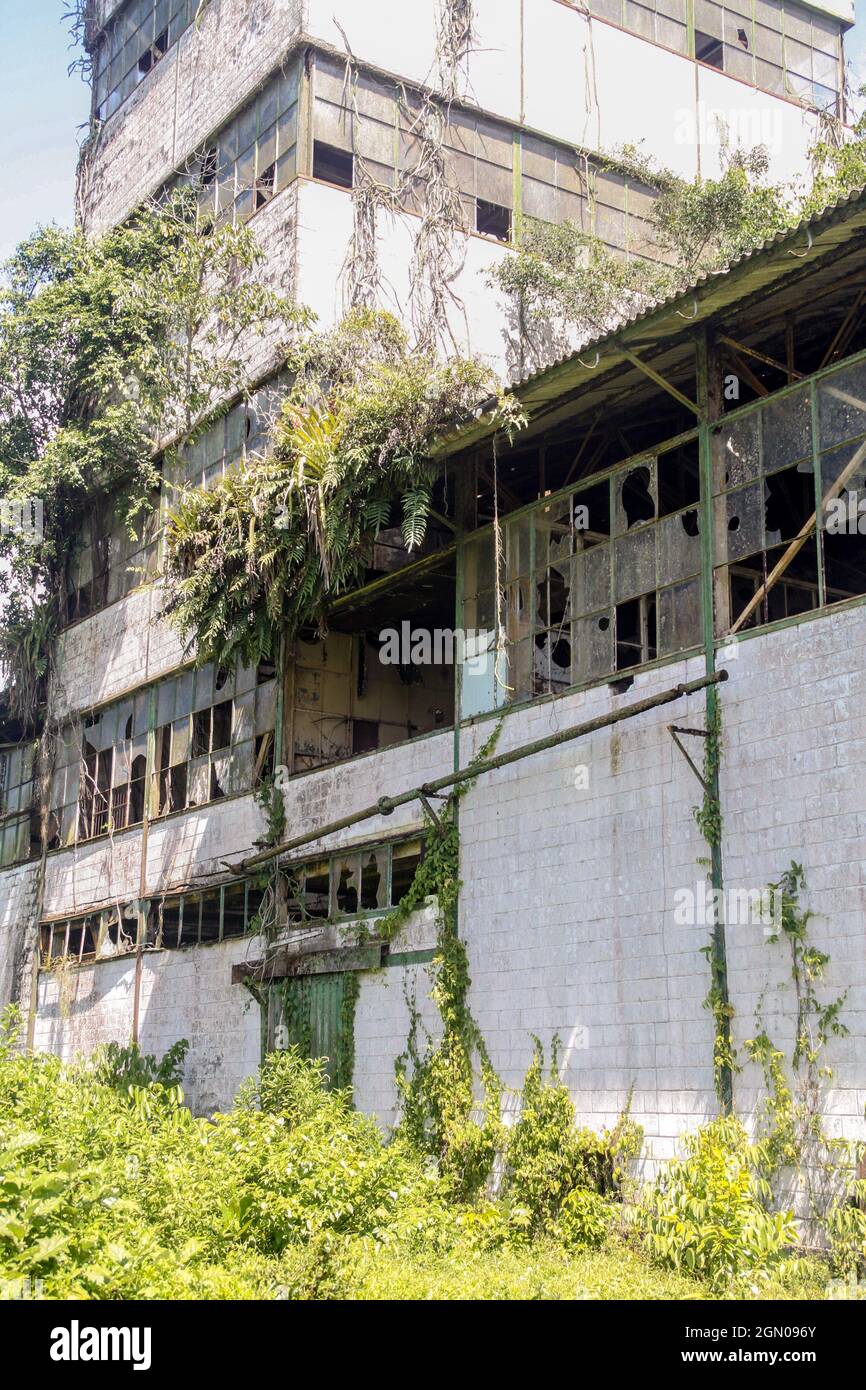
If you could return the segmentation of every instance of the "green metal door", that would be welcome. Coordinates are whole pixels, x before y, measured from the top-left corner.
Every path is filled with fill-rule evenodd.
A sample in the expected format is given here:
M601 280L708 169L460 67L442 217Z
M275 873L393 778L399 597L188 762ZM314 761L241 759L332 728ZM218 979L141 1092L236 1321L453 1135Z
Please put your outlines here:
M297 1046L302 1056L327 1059L326 1071L329 1085L341 1087L351 1085L351 1077L341 1073L348 1069L351 1053L343 1036L347 972L308 975L284 979L272 986L270 996L268 1048L287 1049L293 1045Z

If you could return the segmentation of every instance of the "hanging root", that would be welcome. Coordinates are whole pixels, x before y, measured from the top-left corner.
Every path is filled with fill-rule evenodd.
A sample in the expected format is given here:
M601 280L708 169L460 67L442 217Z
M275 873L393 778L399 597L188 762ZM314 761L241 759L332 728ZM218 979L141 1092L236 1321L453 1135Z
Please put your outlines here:
M465 261L465 227L463 209L458 191L449 180L444 150L447 112L438 101L427 94L409 131L419 150L417 163L407 176L407 183L421 194L421 220L416 238L410 272L410 298L412 325L419 351L432 352L441 344L455 351L459 349L449 322L449 305L462 310L463 306L452 285Z
M450 103L458 98L461 73L465 75L467 59L471 50L474 37L474 0L441 0L441 4L437 32L436 54L439 71L439 84L446 101Z

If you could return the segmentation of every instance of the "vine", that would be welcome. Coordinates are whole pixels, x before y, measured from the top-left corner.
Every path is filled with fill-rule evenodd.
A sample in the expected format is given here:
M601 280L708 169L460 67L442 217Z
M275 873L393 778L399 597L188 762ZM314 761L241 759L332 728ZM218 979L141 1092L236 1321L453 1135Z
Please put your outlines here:
M709 707L704 748L703 770L704 792L702 804L693 810L694 818L703 838L712 849L717 849L721 846L722 830L722 817L718 783L721 763L722 737L720 700L716 699Z
M468 1198L478 1192L488 1176L503 1139L500 1112L502 1086L492 1065L482 1035L467 1003L470 981L466 948L458 934L459 856L458 803L474 783L469 780L453 793L438 822L430 820L424 857L405 898L381 923L381 933L388 940L431 895L438 897L438 938L433 962L431 998L437 1007L442 1026L441 1038L435 1043L428 1034L423 1048L418 1037L421 1023L414 998L407 996L411 1022L405 1052L395 1060L395 1075L402 1113L399 1127L416 1146L430 1152L457 1193ZM501 720L469 765L469 771L489 756L499 738ZM475 1120L475 1058L479 1063L482 1121Z
M736 1050L732 1041L732 1022L735 1012L728 995L726 967L722 944L719 938L720 925L717 919L713 924L711 939L701 950L710 964L710 986L702 1005L713 1017L713 1072L716 1095L723 1110L730 1109L732 1077L739 1068ZM712 870L721 848L722 820L719 786L722 743L721 702L716 698L708 701L707 726L704 742L703 769L704 794L702 804L693 808L694 820L711 851L712 859L701 861ZM716 901L715 913L716 919L721 909Z
M767 1093L762 1114L770 1173L777 1176L782 1169L798 1168L805 1176L812 1215L824 1220L833 1201L839 1173L837 1158L842 1157L842 1170L851 1169L850 1145L825 1135L822 1116L824 1090L833 1073L820 1059L830 1036L845 1036L849 1032L841 1017L848 991L823 1002L818 992L831 958L811 941L810 926L815 914L801 904L800 897L807 884L803 867L794 861L777 882L769 885L774 919L780 927L768 937L768 945L786 942L790 953L790 974L796 1005L794 1040L789 1062L770 1038L763 1017L764 994L759 1001L755 1016L761 1030L745 1044L749 1056L762 1070Z

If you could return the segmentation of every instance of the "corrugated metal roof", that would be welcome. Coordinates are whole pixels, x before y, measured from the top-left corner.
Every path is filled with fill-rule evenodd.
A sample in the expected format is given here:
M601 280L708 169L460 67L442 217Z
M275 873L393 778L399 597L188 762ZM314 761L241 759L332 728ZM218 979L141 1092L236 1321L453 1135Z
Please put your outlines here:
M812 264L838 249L841 255L856 230L866 234L866 187L856 189L786 231L780 232L744 253L723 270L700 274L690 285L625 317L614 327L585 341L579 348L512 383L510 387L530 415L567 394L571 399L592 381L599 381L610 369L624 363L626 346L633 352L651 348L658 354L682 341L690 320L695 326L736 309L757 295L766 296L781 288L799 260L807 273ZM494 433L495 399L480 403L471 420L439 439L432 452L440 456L452 454ZM833 271L814 265L815 276L824 278ZM795 244L807 234L808 245L802 251ZM591 364L583 360L589 352L596 358Z
M609 329L583 342L575 350L512 382L508 389L514 390L527 385L614 338L628 328L695 295L698 290L728 276L741 265L828 221L841 210L862 201L866 207L866 185L851 191L812 215L801 220L795 227L781 231L740 255L721 270L701 273L686 287L652 302L630 316L625 316Z

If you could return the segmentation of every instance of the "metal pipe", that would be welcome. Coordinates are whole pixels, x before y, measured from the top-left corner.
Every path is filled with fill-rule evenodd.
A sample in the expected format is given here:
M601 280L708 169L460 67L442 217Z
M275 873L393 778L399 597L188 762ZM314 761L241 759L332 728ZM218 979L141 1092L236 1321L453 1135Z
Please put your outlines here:
M240 870L249 870L273 858L329 836L364 820L391 813L397 807L475 779L479 776L636 716L647 711L727 680L728 670L722 670L692 681L684 683L619 710L523 745L506 753L495 755L463 770L436 779L392 797L381 797L375 804L288 840L241 861Z

